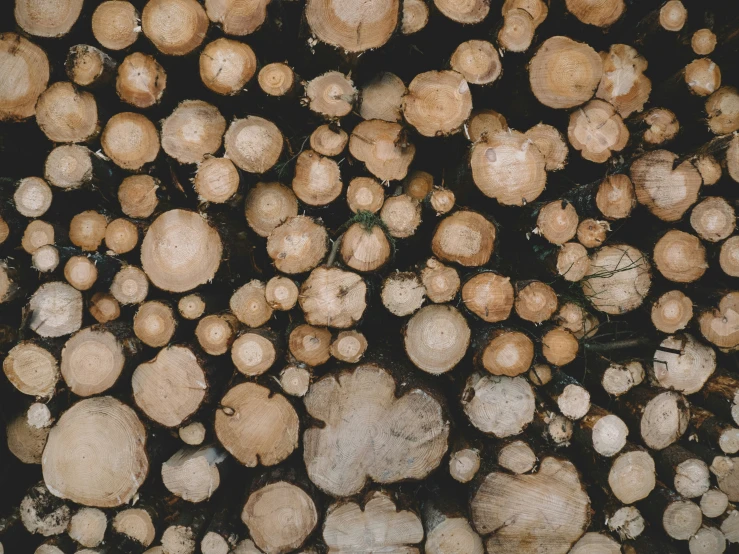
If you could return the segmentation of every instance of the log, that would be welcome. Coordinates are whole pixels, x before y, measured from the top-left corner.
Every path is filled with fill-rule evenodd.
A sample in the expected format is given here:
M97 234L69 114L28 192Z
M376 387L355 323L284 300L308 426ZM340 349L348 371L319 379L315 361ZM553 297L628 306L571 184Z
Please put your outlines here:
M223 140L226 154L236 166L247 172L261 174L266 172L276 164L283 150L284 138L278 127L270 120L256 116L248 116L242 119L234 119L230 124Z
M474 40L462 43L455 49L450 61L451 68L461 74L469 84L486 85L495 81L500 75L502 68L499 56L493 45L486 41Z
M141 25L143 32L159 51L166 55L181 56L189 53L199 46L205 37L209 24L208 18L202 6L194 0L150 0L143 9L141 19Z
M510 315L514 302L514 290L509 278L493 272L483 272L475 275L465 282L461 291L462 301L467 309L486 322L493 323L506 320ZM438 278L435 274L434 268L428 268L431 262L436 260L430 259L422 277L430 299L436 303L445 300L432 298L429 290L429 284L433 284L435 289L433 294L437 296L439 291L444 293L449 286L446 275L453 272L452 280L455 276L458 284L459 276L449 268L442 268L446 270L442 275L443 282L437 283ZM446 298L447 302L452 298ZM456 289L452 292L456 293Z
M468 85L463 76L455 71L430 71L416 76L408 86L408 92L403 98L403 114L406 120L422 135L426 136L447 135L459 132L464 122L470 115L472 108L472 96Z
M218 356L226 353L233 342L235 330L238 325L236 318L229 314L223 315L210 315L200 319L195 331L195 335L201 348L208 354Z
M235 95L240 93L254 76L257 68L257 58L250 46L241 42L224 38L219 38L207 44L200 55L199 66L201 81L211 90L222 95Z
M148 108L160 102L165 91L167 78L164 68L151 56L137 52L131 54L125 58L118 68L116 83L116 91L121 100L138 108Z
M461 361L465 354L469 345L471 332L465 318L453 307L449 305L430 305L421 309L409 320L406 328L404 341L406 353L413 364L423 371L436 375L450 371Z
M657 330L666 333L674 333L685 328L693 317L693 301L679 290L673 290L662 295L652 306L651 319L653 324Z
M627 312L637 308L642 304L651 284L649 263L643 253L628 244L603 246L590 257L590 268L588 273L582 281L582 289L583 293L596 310L609 314L617 314Z
M287 95L294 90L296 78L292 69L287 65L283 63L273 63L265 65L259 72L258 77L258 82L261 89L267 94L271 96L279 97Z
M113 386L118 379L123 369L125 361L125 353L122 345L113 333L108 331L85 328L75 334L66 342L62 351L60 369L63 377L69 389L79 396L85 397L103 393Z
M176 496L190 502L196 503L208 500L220 485L220 475L217 464L223 461L226 456L225 452L212 445L204 445L199 447L183 448L162 464L161 473L163 482L166 488Z
M419 278L415 273L409 272L407 273L396 273L392 274L385 279L383 283L381 295L382 302L386 309L394 315L401 317L411 315L420 309L425 299L425 290Z
M622 15L625 9L625 5L623 0L617 0L613 2L608 2L600 0L566 0L566 6L569 12L573 14L580 21L587 24L599 27L608 27L614 24Z
M615 108L606 102L596 99L589 102L571 114L568 130L568 138L572 146L581 152L583 158L590 161L602 163L608 160L614 152L619 152L625 147L629 139L629 133L620 116L615 112Z
M526 334L511 330L498 330L493 332L483 348L479 352L477 356L477 362L480 366L493 375L504 375L510 377L515 377L528 371L531 366L534 356L534 343Z
M92 17L92 32L96 40L105 48L111 50L124 50L135 43L141 31L139 14L135 7L130 2L118 0L110 0L101 3L95 10Z
M108 524L108 520L106 515L102 510L95 508L81 508L71 518L69 527L67 532L72 539L83 547L90 548L97 547L103 540Z
M381 181L400 180L406 177L409 166L415 154L415 146L402 136L402 128L398 123L376 120L369 120L360 123L353 129L349 142L349 152L358 160L364 162L368 170Z
M462 405L466 415L474 426L485 433L491 434L499 438L504 438L520 434L526 426L532 422L534 417L535 401L533 390L527 381L521 376L513 377L485 375L475 372L468 380L462 398Z

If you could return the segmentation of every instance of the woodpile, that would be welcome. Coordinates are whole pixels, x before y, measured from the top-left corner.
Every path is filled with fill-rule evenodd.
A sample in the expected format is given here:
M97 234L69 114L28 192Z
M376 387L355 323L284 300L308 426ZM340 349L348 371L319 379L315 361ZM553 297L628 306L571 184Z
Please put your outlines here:
M739 119L739 5L723 0L9 0L0 2L0 390L0 554L719 554L739 551Z

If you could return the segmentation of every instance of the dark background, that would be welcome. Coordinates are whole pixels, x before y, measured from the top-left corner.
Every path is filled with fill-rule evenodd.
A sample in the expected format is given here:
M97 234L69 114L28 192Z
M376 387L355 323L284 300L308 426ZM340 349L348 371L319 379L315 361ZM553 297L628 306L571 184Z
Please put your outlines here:
M696 57L689 46L693 31L708 26L718 35L719 46L710 57L722 68L723 84L738 85L739 2L732 0L683 0L689 14L685 28L676 34L663 31L655 20L660 0L628 0L625 16L606 31L580 23L564 9L564 0L552 0L548 17L538 29L534 43L525 54L505 53L502 76L491 87L472 86L474 108L492 108L504 114L510 127L522 131L542 121L566 132L569 112L542 107L529 90L526 65L543 39L564 34L604 51L613 43L632 44L650 62L646 73L654 87L646 108L661 106L675 111L681 126L680 135L665 147L680 155L688 155L713 138L705 123L704 99L690 96L680 76L681 69ZM631 124L632 139L626 149L603 165L586 162L573 150L565 170L549 174L547 188L538 203L524 208L502 208L476 191L467 167L469 144L462 134L446 138L424 138L409 130L417 151L412 167L432 173L436 182L454 190L458 204L481 211L496 222L499 233L494 257L487 266L517 280L540 279L552 285L563 299L585 303L578 286L553 278L550 261L553 249L535 236L527 240L540 202L573 194L577 187L600 181L607 174L627 171L632 159L641 152L639 125ZM445 68L457 44L474 38L494 41L501 22L501 0L494 0L489 15L481 25L463 26L447 20L432 7L429 25L419 33L407 37L398 35L381 49L349 58L326 46L308 47L309 30L302 17L302 1L272 0L266 24L253 35L239 38L253 47L260 65L285 60L306 81L330 70L344 71L359 88L381 70L396 73L407 85L418 72ZM162 56L143 35L128 51L108 53L120 63L128 53L139 51L154 55L167 71L167 87L160 105L142 111L118 101L113 84L95 93L102 128L109 117L121 111L140 111L156 123L168 115L181 100L199 98L215 104L227 120L253 113L275 121L288 141L277 167L261 179L291 183L296 154L306 147L309 134L324 121L294 98L267 98L253 79L245 93L228 99L210 92L199 80L198 51L181 58ZM275 272L265 253L265 241L247 228L243 213L243 194L261 178L243 172L238 196L226 206L200 206L189 180L194 174L194 166L179 166L161 153L155 163L144 169L162 181L158 212L174 207L206 210L223 234L228 250L215 282L199 290L209 299L209 313L226 309L231 291L254 277L267 281ZM12 194L18 178L43 174L43 162L53 146L32 120L21 123L0 123L0 213L12 226L12 235L0 248L0 257L22 273L24 296L0 307L0 358L19 340L33 337L22 323L22 307L41 282L61 279L62 263L54 273L41 276L30 268L30 256L20 249L20 237L28 221L13 210ZM383 272L368 277L370 304L360 327L369 340L368 359L380 360L398 377L399 389L422 384L444 400L452 421L450 449L458 439L482 448L484 461L499 441L484 436L471 427L457 402L471 369L474 346L456 370L436 378L410 368L402 348L402 319L389 315L379 300ZM608 353L614 359L650 357L660 339L648 317L652 301L668 290L681 289L696 303L696 310L715 305L721 294L736 287L736 280L725 276L718 267L718 246L706 244L711 267L698 282L686 286L669 283L655 273L649 299L640 309L607 322L601 313L602 329L595 342L646 336L648 344L641 349ZM86 209L98 209L113 218L122 216L115 192L126 173L110 165L99 167L94 188L67 192L55 189L52 207L42 218L59 226L57 242L64 257L77 253L64 236L72 216ZM3 420L0 444L0 519L11 515L30 485L42 480L40 466L23 466L5 447L4 426L31 402L0 378L0 410ZM190 508L183 501L170 501L159 476L159 465L179 447L176 433L149 422L149 445L156 445L148 480L141 488L142 502L154 502L162 514L157 542L164 524ZM429 500L465 509L470 489L449 479L446 456L437 471L421 483L400 483L385 488L400 495L400 503L419 509ZM223 464L221 487L210 501L194 509L209 515L220 506L231 506L236 520L255 478L277 474L274 470L241 468L231 459ZM629 219L615 223L607 241L629 243L649 254L661 234L670 227L691 231L687 217L674 225L665 225L639 206ZM50 83L68 79L63 67L68 49L75 44L98 45L91 34L90 16L99 2L87 0L81 16L69 34L54 40L30 37L48 53L52 72ZM413 238L397 241L392 269L409 269L430 256L430 237L438 218L425 206L422 225ZM231 366L229 355L213 358L199 351L207 366L210 383L209 400L196 418L211 427L215 404L227 388L242 378ZM94 288L84 294L86 301L95 291L106 290L121 262L140 264L137 250L117 259L101 254L96 255L100 276ZM335 238L351 216L343 197L324 209L306 208L305 213L322 218ZM276 469L308 486L322 513L332 500L307 484L300 448ZM0 538L7 553L30 553L41 542L16 523ZM139 362L152 358L157 350L142 346L111 393L132 405L129 374ZM542 330L513 316L502 325L490 326L467 314L476 341L494 327L514 327L539 338ZM582 347L579 358L564 370L588 384L600 365L594 355ZM702 195L722 195L736 206L738 185L726 176L716 185L702 189ZM280 313L268 324L285 338L290 328L300 322L299 308L288 314ZM12 0L0 0L0 31L16 31ZM367 170L347 157L340 157L343 183ZM193 323L181 321L174 342L196 345ZM594 513L591 529L603 528L602 508L597 491L591 491ZM62 387L54 398L55 409L65 409L75 398ZM277 391L273 379L284 365L280 362L257 380ZM584 474L586 483L592 468L586 458L566 452ZM594 401L607 409L612 403L600 388L589 386ZM720 355L720 366L739 372L736 356ZM340 122L348 133L360 119L354 112ZM149 299L179 300L150 287ZM223 35L219 27L211 25L204 44ZM338 367L331 361L313 372L318 377ZM131 321L134 309L126 306L119 321ZM48 347L58 354L65 341L49 341ZM290 399L306 422L302 401ZM238 520L235 526L244 537L247 529ZM86 311L84 326L95 323ZM99 140L89 145L94 152L100 149ZM541 445L531 430L525 435ZM140 11L145 1L132 0Z

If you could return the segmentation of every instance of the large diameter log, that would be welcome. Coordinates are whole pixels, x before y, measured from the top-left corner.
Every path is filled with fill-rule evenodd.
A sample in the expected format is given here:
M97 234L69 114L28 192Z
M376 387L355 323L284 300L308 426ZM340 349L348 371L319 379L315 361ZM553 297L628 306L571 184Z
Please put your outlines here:
M231 388L221 400L215 418L215 432L220 442L235 458L248 467L254 467L258 465L270 466L279 463L292 453L298 445L299 421L295 410L285 397L279 394L272 394L268 388L252 383L242 383Z
M277 481L257 490L250 495L241 514L241 518L248 528L251 536L257 546L267 554L284 554L300 547L316 527L318 520L318 513L313 500L303 489L285 481Z
M67 34L78 19L82 9L83 0L16 0L14 14L16 21L21 28L28 33L34 36L55 38Z
M328 508L323 531L324 542L329 546L329 552L337 554L370 554L378 552L394 552L406 554L415 554L419 551L415 546L423 540L424 532L420 518L414 512L407 510L399 510L390 496L386 492L374 491L369 494L363 507L354 502L337 502Z
M308 414L323 423L323 427L309 427L303 435L304 459L310 479L321 489L335 496L347 496L358 493L369 480L380 483L391 483L407 479L422 479L437 467L446 451L449 426L437 401L427 393L419 389L412 390L399 398L395 396L396 382L383 368L365 364L350 372L326 376L312 385L304 400Z
M649 290L651 283L650 266L644 254L632 246L621 244L602 247L591 256L589 272L581 282L584 295L597 310L609 314L619 314L631 311L639 307L643 302Z
M153 284L164 290L175 292L188 291L211 280L215 275L221 261L222 245L218 232L196 213L179 209L166 212L158 217L148 229L141 246L141 255L142 267Z
M488 474L472 497L471 512L475 527L485 539L487 552L507 552L513 550L520 553L530 553L545 552L553 554L566 554L588 527L590 516L590 500L584 489L577 471L569 461L546 456L542 461L537 473L526 475L513 475L495 472ZM547 514L546 519L540 514Z
M567 37L556 36L548 39L539 47L529 66L529 75L531 88L538 100L543 104L549 107L561 109L575 107L589 100L594 94L600 82L603 71L603 64L599 55L587 44L577 42Z
M97 397L80 401L61 416L58 422L52 429L43 455L42 466L44 481L51 492L57 496L69 499L80 504L99 507L114 507L129 502L134 496L147 475L149 465L145 449L147 432L133 410L112 397Z
M338 4L327 0L308 0L305 9L306 19L312 31L321 41L349 52L360 52L382 46L390 39L399 23L400 0L389 0L368 5L360 0L347 0Z
M0 121L25 119L34 115L37 100L48 84L49 76L49 64L47 56L43 50L23 37L14 33L1 33L0 38L0 71L5 77L4 85L0 93Z

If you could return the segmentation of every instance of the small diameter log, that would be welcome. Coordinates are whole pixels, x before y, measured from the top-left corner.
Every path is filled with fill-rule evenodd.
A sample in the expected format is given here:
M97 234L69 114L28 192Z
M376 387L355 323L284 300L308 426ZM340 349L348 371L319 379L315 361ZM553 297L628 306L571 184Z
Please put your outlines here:
M199 69L202 82L211 90L222 95L235 95L241 92L256 73L257 65L256 55L249 45L241 42L224 38L220 38L206 45L202 52L199 61Z
M702 512L696 503L685 499L673 491L663 486L658 486L641 506L643 513L657 525L660 525L668 536L676 540L687 541L700 529L702 522Z
M186 292L213 279L221 261L222 245L218 232L212 227L197 213L178 209L166 212L156 218L147 231L141 246L141 257L142 267L153 284L163 290L175 292Z
M378 120L361 121L353 130L349 142L349 152L358 160L364 162L368 170L381 181L398 180L405 178L410 164L415 154L415 146L404 137L402 127L397 123Z
M258 77L258 83L263 92L271 96L280 97L288 94L294 87L296 79L293 70L287 65L283 63L272 63L264 66L259 72Z
M472 520L476 528L485 539L486 548L488 552L510 549L523 553L532 553L545 547L555 553L568 551L574 542L583 534L589 523L590 500L580 480L578 472L570 462L552 457L542 459L538 472L528 475L512 475L501 472L494 472L487 475L472 496L471 505ZM537 515L544 509L549 515L544 525Z
M699 325L703 336L709 341L725 351L730 351L736 349L739 344L739 307L736 294L730 293L722 298L717 309L707 311L700 315L699 320Z
M654 459L646 450L629 444L613 461L608 476L608 484L614 496L624 504L630 504L647 498L656 486L656 469Z
M95 10L92 17L92 31L95 38L104 48L111 50L123 50L132 45L137 39L141 31L139 14L135 7L128 1L116 0L102 2Z
M727 238L733 233L736 227L736 216L734 208L724 199L720 197L708 197L695 206L691 213L690 222L692 227L701 238L710 242L718 242Z
M605 241L607 237L607 232L610 231L610 226L608 222L604 221L600 221L593 219L585 219L578 224L577 235L578 241L584 246L588 248L595 248L601 246Z
M548 6L543 0L506 0L503 5L501 11L502 15L505 16L511 11L517 9L523 9L531 16L534 25L537 27L543 23L548 14Z
M75 542L84 547L89 548L97 547L103 540L108 524L107 516L103 511L96 508L81 508L72 516L68 530L68 534Z
M222 315L210 315L203 318L199 321L195 331L195 335L201 348L208 354L215 356L225 354L228 350L233 340L233 336L238 324L235 318L230 314Z
M159 301L149 301L144 303L140 306L133 319L133 330L137 337L145 344L152 347L159 348L167 345L174 334L176 327L176 320L173 312L169 305Z
M552 379L547 385L547 392L556 403L561 413L569 419L578 420L585 416L590 409L590 393L573 378L561 370L552 374Z
M134 218L149 218L154 212L158 203L157 193L156 192L159 187L159 182L151 176L145 175L133 175L124 179L119 186L117 195L123 213L128 216Z
M299 303L306 320L310 324L342 329L351 327L361 319L367 306L367 286L365 282L359 275L336 268L326 267L319 267L312 271L302 285L300 290Z
M526 442L521 440L517 440L509 443L499 449L497 459L498 463L501 467L519 475L530 472L535 466L538 460L536 454Z
M420 551L414 546L422 542L424 535L423 527L420 519L413 511L399 510L392 498L386 492L374 491L369 493L363 507L354 502L348 501L338 502L329 506L323 529L323 539L331 551L337 554L368 554L375 552L391 551L414 553Z
M666 278L671 281L681 283L691 283L699 279L705 272L708 267L705 248L697 237L678 230L670 230L660 238L654 248L653 257L654 263L658 271Z
M387 198L380 211L380 216L389 234L395 238L407 238L413 235L418 227L421 223L421 204L406 194L401 194Z
M502 375L513 377L520 375L529 370L534 356L534 344L528 336L521 332L509 330L499 330L493 332L490 338L477 355L477 363L490 373L494 375Z
M505 277L493 272L483 272L472 277L463 285L461 294L463 302L466 308L486 322L493 323L508 319L512 310L514 301L514 290L509 277ZM434 279L428 274L429 270L427 264L427 278L423 281L430 281ZM446 280L442 285L447 285ZM449 297L446 301L451 300ZM429 294L430 299L433 300Z
M721 245L721 247L719 259L720 267L726 275L734 277L739 275L739 236L732 236Z
M461 44L455 49L450 61L451 68L461 74L468 83L479 85L491 84L501 75L502 67L499 56L494 46L489 42L481 40L471 40Z
M268 281L265 288L265 298L270 307L274 310L285 311L290 310L297 304L299 293L298 287L294 281L286 277L280 276L275 276Z
M452 214L443 219L437 227L432 240L432 248L434 255L444 261L458 263L463 266L472 267L484 265L488 262L492 254L496 235L496 230L493 224L478 213L470 210L464 210Z
M535 31L535 25L532 17L528 10L516 8L511 9L504 13L503 24L498 33L497 37L499 45L504 49L514 52L524 52L529 48L533 40Z
M705 108L707 113L709 127L713 133L718 135L731 133L739 129L739 93L735 87L729 86L723 86L711 95L706 102Z
M86 185L92 181L93 176L92 153L88 148L78 145L63 145L55 148L50 152L45 163L44 179L51 185L63 189L74 189Z
M105 237L107 226L107 218L99 212L89 210L75 215L70 222L69 235L70 242L84 250L89 251L93 251L97 250Z
M566 165L568 154L568 149L567 144L561 134L555 127L540 122L525 133L526 137L533 141L536 146L544 157L546 171L555 171L563 169Z
M28 409L9 421L5 427L8 450L24 464L41 464L42 456L53 421L50 411L45 404L34 403Z
M55 228L50 224L41 220L32 220L26 227L21 242L21 246L28 254L33 254L41 247L54 244L55 234Z
M148 295L149 285L146 273L137 267L133 266L126 266L116 273L110 288L110 292L115 299L121 304L138 304L144 301Z
M636 205L636 199L633 184L627 175L621 174L615 174L607 177L599 184L595 200L597 208L606 219L611 220L616 220L628 217L633 209Z
M460 3L453 0L434 0L434 4L439 11L448 18L458 23L467 24L473 24L481 22L488 15L490 7L488 2L481 0L473 0L469 2Z
M597 318L577 304L571 302L567 302L560 307L555 317L555 321L563 328L571 332L575 338L580 339L586 336L591 336L595 334L595 330L599 323Z
M280 394L273 394L268 388L252 383L242 383L231 388L221 400L215 419L215 432L222 445L240 462L248 467L254 467L258 465L269 466L279 463L292 453L298 445L299 425L298 417L292 405Z
M665 339L660 345L654 355L653 362L653 377L662 388L676 390L686 394L692 394L700 390L716 369L716 354L712 348L700 343L688 334L681 336L672 336Z
M128 508L117 513L113 519L112 523L112 527L115 532L125 537L134 540L136 545L140 545L146 548L151 545L154 540L156 533L156 529L152 520L152 516L146 509L138 508Z
M68 505L55 495L51 494L44 482L40 483L32 487L20 502L20 517L21 521L28 532L48 537L63 534L69 524L71 517L71 511Z
M480 454L478 450L470 448L465 448L455 451L450 455L449 466L450 475L457 481L461 483L466 483L472 480L479 469L481 462Z
M56 247L52 245L44 245L36 250L32 255L32 267L43 273L49 273L54 271L57 267L60 260L59 253ZM3 271L6 275L0 279L4 284L0 287L5 289L3 294L1 294L4 302L13 296L12 288L9 283L4 283L7 279L7 274L3 267Z
M430 71L417 75L411 82L408 88L408 92L403 99L403 114L408 123L415 127L421 135L432 137L439 135L448 135L459 132L463 124L470 116L472 108L472 97L469 86L462 76L455 71Z
M226 121L215 106L199 100L185 100L177 106L173 113L162 122L162 148L171 157L183 164L203 162L206 156L210 155L220 148L223 135L226 128Z
M182 317L188 320L195 320L201 317L205 310L206 304L200 295L196 294L189 294L181 298L178 303L178 311Z
M217 464L226 458L226 453L218 447L209 445L192 448L184 448L180 450L162 464L161 473L164 486L174 495L190 502L196 503L208 500L220 485L220 475Z
M390 39L398 24L400 7L400 0L391 0L377 5L373 5L370 9L358 0L348 0L339 4L334 3L327 0L310 0L305 7L305 17L312 31L320 41L339 48L347 52L353 53L381 47Z
M91 396L104 392L113 386L122 372L125 361L125 356L122 345L114 335L108 331L85 328L74 335L66 342L61 355L61 373L71 392L83 397Z
M578 227L578 215L574 207L571 203L563 201L554 201L548 203L542 207L538 214L536 222L537 226L534 232L541 235L552 244L561 245L571 240L576 234Z
M650 267L644 254L632 246L623 244L601 247L591 256L589 272L582 281L583 293L596 310L609 314L619 314L634 310L642 304L651 284Z
M329 118L336 118L345 116L350 113L357 96L357 91L352 81L345 75L337 71L330 71L315 78L307 83L305 90L310 110Z
M580 151L584 159L594 162L602 163L608 160L613 153L621 151L626 145L629 139L629 132L615 108L605 101L597 99L589 102L571 114L568 130L568 138L573 148Z
M383 283L381 294L381 299L385 308L393 314L400 317L411 315L420 309L425 299L425 289L422 284L419 277L413 272L407 272L403 273L395 272L386 277Z
M434 180L432 175L424 171L413 170L403 182L403 191L405 194L418 201L422 201L426 199L432 191L434 187Z
M265 294L265 284L258 280L252 280L236 290L230 299L229 304L231 311L241 323L243 323L249 327L260 327L266 323L272 316L273 310L267 302Z
M632 506L623 506L614 511L607 519L606 523L610 531L617 534L622 541L638 538L644 531L646 526L646 522L637 508Z
M139 237L139 231L137 225L126 219L120 218L110 222L106 227L105 236L105 244L108 250L116 254L125 254L133 250L137 245Z
M583 245L576 242L568 242L562 246L557 255L556 266L557 274L561 276L567 281L576 282L581 280L589 273L590 267L590 260L586 249Z
M673 139L679 131L679 123L675 115L672 111L662 108L655 108L650 110L642 116L637 119L643 122L647 127L643 135L643 139L647 144L655 146L663 144Z
M267 252L277 269L283 273L292 274L304 273L313 269L324 259L328 252L328 234L322 224L307 216L296 216L287 218L284 223L279 225L268 235L267 244Z
M721 72L719 67L708 58L701 58L690 63L685 67L684 74L684 79L691 92L699 96L708 96L717 90L721 85Z
M475 109L472 113L465 130L465 134L470 141L474 143L476 142L485 141L495 133L502 131L508 130L508 126L505 117L501 114L493 110L487 109Z
M256 116L248 116L242 119L233 119L224 138L226 156L232 160L236 166L247 172L260 174L266 172L275 165L283 149L284 143L284 137L276 125L269 120Z
M205 374L193 353L186 347L172 346L159 351L155 358L138 366L133 374L132 381L134 399L139 408L151 419L167 427L176 427L198 410L204 398L207 387Z
M718 489L712 488L704 493L701 497L700 502L701 509L705 517L712 518L718 517L724 514L728 506L728 499L727 495Z
M739 497L739 465L736 458L722 456L718 456L713 459L710 469L715 476L719 489L727 495L729 501L736 502Z
M75 289L66 283L58 282L50 282L40 286L32 296L28 304L30 315L29 327L41 337L58 337L70 334L76 331L81 327L83 306L82 295Z
M98 322L103 324L116 319L120 316L120 306L118 302L111 294L105 293L96 293L91 297L89 308L90 313Z
M456 200L455 194L450 190L439 187L434 187L429 197L429 202L431 206L436 212L437 216L445 215L454 208Z
M391 73L385 72L378 74L361 89L361 103L359 107L359 115L366 120L378 119L390 122L399 122L402 118L402 107L403 97L407 91L404 83L399 77Z
M145 450L146 434L144 427L133 410L112 397L95 397L80 401L64 413L52 429L43 455L42 466L44 480L48 487L58 496L86 506L113 507L129 502L134 496L147 474L149 466Z
M349 138L347 134L343 129L328 124L324 124L315 129L310 137L310 147L321 155L326 156L338 156L343 152L348 142Z
M595 96L610 103L622 117L626 118L635 112L641 112L649 98L652 88L651 81L643 73L647 68L647 60L638 53L633 47L623 44L612 44L608 52L601 52L601 58L603 62L603 75ZM598 2L604 6L608 4Z
M349 363L357 363L363 356L368 346L367 340L361 332L353 330L340 332L336 337L332 343L330 349L331 356L341 361Z
M77 20L82 9L83 0L16 0L15 5L14 16L18 25L26 32L32 35L40 37L58 38L68 33Z
M583 535L575 544L569 552L572 554L587 554L595 552L599 554L617 554L622 553L621 544L606 534L594 532L588 532Z
M320 366L328 361L330 357L330 353L331 333L327 329L304 324L298 326L292 330L289 336L288 343L289 349L294 358L312 367Z
M521 285L517 292L515 303L515 309L518 316L525 320L539 324L551 318L556 311L557 307L557 296L553 289L544 283L539 281L532 281Z
M534 94L541 103L552 108L562 109L574 107L583 104L594 95L603 74L603 63L597 53L589 46L561 36L556 36L548 39L541 45L532 59L529 68L530 85Z
M246 198L245 209L245 214L248 225L260 236L267 237L280 225L290 218L298 215L298 203L295 195L290 188L276 182L264 183L259 181L249 192Z
M666 333L674 333L685 328L693 317L693 301L677 289L664 294L652 305L651 318L653 324L657 330Z
M206 435L206 430L203 424L199 422L193 422L178 429L178 435L185 444L192 446L197 446L203 443Z
M123 169L135 171L140 169L146 164L154 161L159 153L160 145L158 133L153 123L143 115L131 112L122 112L113 116L107 123L101 137L101 144L106 155L117 165Z
M634 387L642 383L645 377L645 373L643 365L637 361L633 361L622 364L618 364L612 363L604 372L601 381L602 386L607 393L614 396L619 396L626 393Z
M576 337L567 329L560 327L556 327L546 332L542 338L542 353L545 359L554 366L563 366L569 364L576 358L579 348L579 343Z
M477 187L487 196L495 199L502 205L522 206L535 200L543 192L546 183L545 158L533 142L528 139L522 132L504 130L495 132L482 141L474 143L470 159L473 179Z
M423 371L436 375L450 371L461 361L465 354L469 345L471 332L465 318L453 307L449 305L429 305L417 312L409 321L406 328L404 341L406 353L413 364Z
M146 108L157 104L161 99L166 87L167 77L164 68L151 56L137 52L126 57L119 67L116 82L116 92L122 101L139 108Z
M623 0L608 1L596 0L566 0L566 6L568 11L583 23L599 27L608 27L615 23L622 15L625 9L625 5Z
M277 354L273 341L267 336L254 332L248 332L238 337L233 343L231 347L231 358L236 368L245 375L250 376L254 376L259 375L267 371L275 362Z
M468 380L462 398L462 406L471 423L482 432L503 438L520 434L533 421L535 408L535 399L533 391L527 380L522 376L515 377L484 375L480 373L474 373Z
M36 102L41 93L46 89L49 78L49 64L47 56L42 49L21 36L14 33L1 33L0 38L0 69L7 79L6 84L0 94L0 121L27 119L34 115Z
M304 150L298 157L296 164L292 187L294 193L302 202L310 206L325 206L331 203L341 194L343 187L339 166L333 159L324 157L311 150Z
M669 0L660 8L659 17L660 26L664 29L671 32L676 32L681 30L687 20L687 11L680 0Z
M356 214L361 211L366 211L372 213L376 213L381 209L385 199L385 191L382 185L375 179L368 177L357 177L352 179L346 191L347 203L351 211Z
M709 490L711 483L709 468L704 461L688 450L677 444L674 444L657 453L657 468L661 481L673 486L676 492L686 498L696 498L701 496Z
M444 265L435 258L432 257L427 260L424 267L421 271L421 278L426 291L427 296L431 302L438 303L443 303L451 301L455 297L460 285L460 280L458 272L453 268Z
M141 24L143 32L159 51L166 55L181 56L187 54L200 46L207 33L209 21L205 11L196 0L150 0L145 6L142 13Z
M684 396L677 392L641 387L633 389L628 395L620 397L619 413L630 425L635 424L639 426L641 438L648 447L655 450L661 450L680 439L687 429L690 418L690 407Z
M715 49L717 42L717 37L709 28L703 28L694 32L691 38L691 46L695 54L702 56L710 55Z
M289 365L280 372L279 378L279 382L282 389L286 394L297 397L303 397L308 392L311 382L311 373L307 368L296 365Z
M58 143L88 142L99 132L97 104L94 97L91 93L77 89L71 82L56 82L39 96L36 106L36 121L39 127L49 140Z
M600 455L609 458L617 455L625 446L629 430L623 420L616 415L610 413L596 405L591 405L589 410L575 429L575 438L582 441L587 448L591 448Z
M321 489L333 495L346 496L359 493L368 480L381 483L391 483L408 479L422 479L437 467L446 451L449 428L438 402L430 395L418 389L412 390L399 397L395 396L396 382L383 368L371 365L362 365L355 369L338 375L327 375L313 384L304 400L308 414L323 424L321 427L309 427L303 435L304 457L309 479ZM362 431L371 425L381 435L389 438L381 444L372 438L376 435ZM330 528L330 514L323 531ZM363 406L361 412L357 411L357 406ZM390 429L402 430L398 434Z
M16 209L20 214L26 217L33 218L42 216L50 207L52 200L52 191L48 184L42 179L38 177L27 177L19 181L13 197L13 201Z
M427 25L429 17L429 9L426 3L422 0L402 0L401 34L406 35L413 34L421 30Z
M77 85L83 87L96 88L106 84L111 81L115 74L117 69L117 62L101 50L92 46L80 44L71 47L68 53L65 63L65 67L67 75L72 82Z

